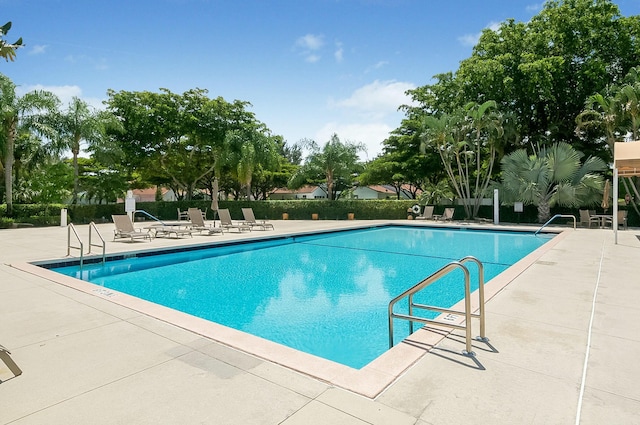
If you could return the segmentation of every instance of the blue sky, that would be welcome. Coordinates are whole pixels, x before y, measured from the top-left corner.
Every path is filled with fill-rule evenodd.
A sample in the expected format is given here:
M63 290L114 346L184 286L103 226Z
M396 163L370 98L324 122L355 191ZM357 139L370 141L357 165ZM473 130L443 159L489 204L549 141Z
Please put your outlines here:
M26 47L19 51L15 63L0 61L0 72L11 78L23 92L36 88L50 90L59 95L64 105L75 95L98 107L105 98L107 89L135 91L156 91L163 87L179 93L195 87L207 89L210 97L222 96L228 101L238 100L249 101L257 118L291 144L308 137L323 145L334 132L343 140L365 143L368 151L364 159L375 157L381 150L381 143L404 117L396 108L407 101L405 90L431 83L433 74L456 70L460 61L468 57L482 29L493 26L509 18L526 22L541 9L542 2L533 0L458 0L440 1L418 0L236 0L0 0L1 22L13 21L7 40L23 37ZM640 14L640 0L617 0L623 16Z

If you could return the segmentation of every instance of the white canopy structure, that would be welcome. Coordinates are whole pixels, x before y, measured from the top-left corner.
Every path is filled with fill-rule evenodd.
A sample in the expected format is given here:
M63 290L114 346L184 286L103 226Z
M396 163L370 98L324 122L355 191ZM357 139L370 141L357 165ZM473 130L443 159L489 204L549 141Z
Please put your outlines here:
M613 182L613 225L615 242L617 245L618 239L618 201L619 177L640 176L640 140L633 142L616 142L614 146Z

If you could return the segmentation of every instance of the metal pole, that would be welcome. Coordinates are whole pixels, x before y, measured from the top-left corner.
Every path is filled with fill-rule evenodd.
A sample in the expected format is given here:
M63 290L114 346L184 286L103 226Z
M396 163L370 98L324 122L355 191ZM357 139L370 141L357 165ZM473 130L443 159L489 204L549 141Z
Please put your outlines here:
M612 224L614 231L614 243L618 245L618 194L619 186L618 170L614 163L613 174L613 211Z
M494 197L493 201L494 209L494 223L495 225L499 224L499 193L498 189L494 189Z
M465 280L465 321L466 353L468 355L474 355L472 350L471 339L471 310L470 287L470 273L466 267L462 266L463 271Z

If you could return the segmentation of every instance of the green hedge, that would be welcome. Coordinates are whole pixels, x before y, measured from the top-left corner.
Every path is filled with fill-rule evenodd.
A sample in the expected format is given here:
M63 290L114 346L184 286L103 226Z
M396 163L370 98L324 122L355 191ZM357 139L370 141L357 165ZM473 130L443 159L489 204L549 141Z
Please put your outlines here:
M242 208L251 206L257 219L281 219L286 212L290 220L310 220L313 214L318 214L319 220L346 220L349 213L353 213L356 219L406 219L408 215L407 209L416 204L416 200L340 200L336 201L320 200L280 200L276 201L219 201L219 208L229 208L233 220L242 220ZM6 205L0 205L0 218L5 217L0 227L8 227L12 223L30 223L38 226L59 225L61 208L68 208L68 221L77 224L86 224L92 221L99 222L110 222L112 214L124 214L124 204L84 205L65 205L61 204L39 205L15 204L12 217L6 217ZM179 201L175 202L139 202L135 207L163 220L177 220L177 209L185 210L193 206L207 211L207 219L214 219L213 214L210 208L210 201ZM537 208L533 206L525 206L523 213L515 213L512 206L500 207L500 221L507 223L537 223ZM477 217L493 220L493 206L481 206ZM640 227L640 219L633 209L629 209L628 222L629 226ZM572 214L579 219L578 209L554 208L551 213ZM465 219L463 206L455 206L454 220ZM434 208L434 214L441 214L447 206L439 205ZM143 215L139 214L135 217L140 220L145 219Z

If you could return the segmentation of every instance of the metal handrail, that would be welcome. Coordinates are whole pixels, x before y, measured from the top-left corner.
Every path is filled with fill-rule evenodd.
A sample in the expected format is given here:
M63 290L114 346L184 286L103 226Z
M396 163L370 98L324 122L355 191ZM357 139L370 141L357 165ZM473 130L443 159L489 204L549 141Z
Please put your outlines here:
M78 249L80 252L80 270L82 270L83 262L83 249L84 245L77 232L74 225L70 222L67 227L68 228L67 249L67 256L70 256L71 249ZM72 230L80 246L75 246L71 245L71 234Z
M163 221L149 213L144 210L135 210L133 213L134 217L136 213L142 213L152 219L162 224L162 225L166 225Z
M89 225L89 243L88 254L91 254L91 247L93 246L98 247L102 247L102 260L103 264L105 263L106 259L106 243L104 239L101 235L97 228L95 223L92 221ZM95 232L98 236L102 243L100 244L93 244L92 241L92 230L95 230Z
M475 257L471 256L467 256L458 261L463 264L470 261L476 264L478 268L478 286L479 308L479 313L476 315L472 313L471 316L479 318L480 326L480 335L476 339L484 341L488 341L485 332L485 303L484 280L484 267L481 261Z
M561 214L557 214L552 217L537 230L534 234L535 237L540 231L554 220L554 219L559 218L571 218L573 219L574 229L575 230L577 226L576 217L572 215Z
M404 319L409 321L410 333L413 333L413 322L419 322L425 324L433 323L442 326L447 326L452 328L465 330L466 349L463 354L474 356L471 344L471 318L480 318L480 336L476 339L484 341L488 341L485 334L484 277L484 269L482 264L476 257L468 256L458 261L452 262L446 265L431 275L412 287L408 289L390 301L388 309L389 333L389 344L390 348L394 346L393 335L393 319L396 318ZM456 269L460 269L464 272L465 286L465 307L464 312L428 305L413 303L413 295L439 279ZM450 323L446 323L413 315L413 308L435 311L442 313L465 314L465 325L461 325ZM474 262L478 265L479 298L480 306L477 314L471 312L470 286L470 274L467 267L463 264L470 261ZM409 315L394 313L393 308L397 302L407 296L409 305Z

